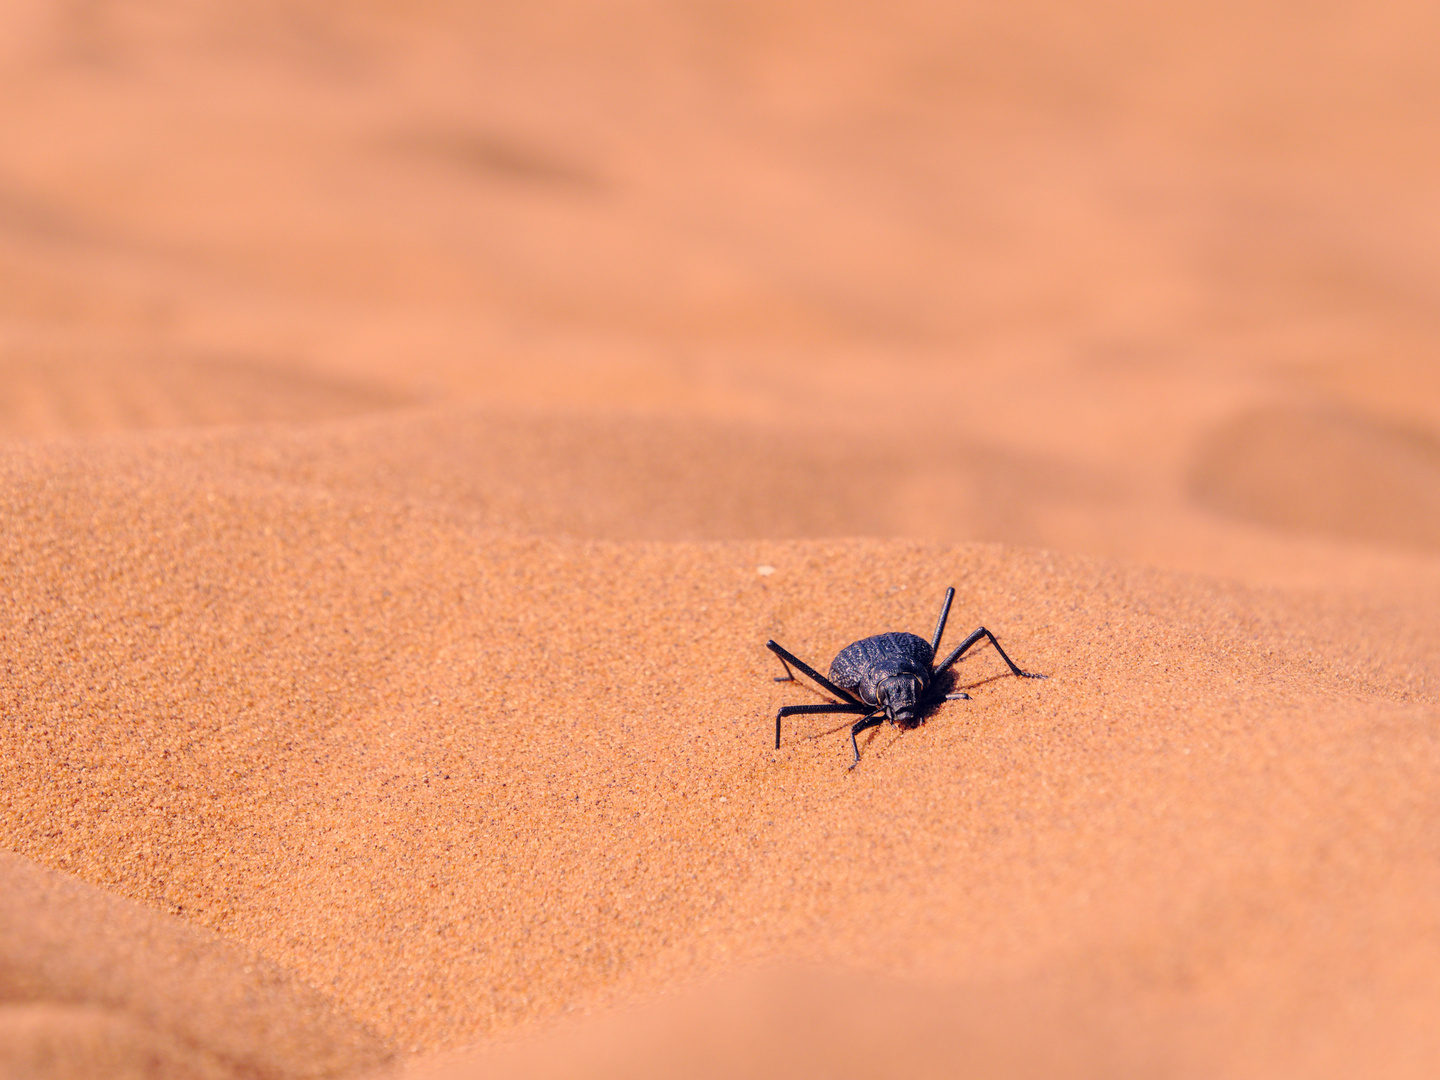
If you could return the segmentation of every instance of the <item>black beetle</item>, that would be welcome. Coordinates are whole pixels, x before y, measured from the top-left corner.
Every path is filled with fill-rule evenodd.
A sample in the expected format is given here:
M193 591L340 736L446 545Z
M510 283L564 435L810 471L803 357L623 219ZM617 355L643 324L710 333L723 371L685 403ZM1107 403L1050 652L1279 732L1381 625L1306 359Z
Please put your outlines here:
M775 725L775 748L780 748L782 718L789 715L827 713L864 714L850 729L854 754L851 770L859 763L858 733L888 721L905 730L919 725L921 710L946 700L969 699L968 693L944 694L939 681L951 666L982 639L988 639L1016 677L1043 678L1047 676L1022 671L1008 656L990 631L981 626L937 665L932 664L944 632L955 590L948 588L932 640L928 642L911 632L888 632L856 641L836 655L827 679L771 639L766 645L780 660L787 673L774 681L795 681L791 665L842 701L819 704L784 706L777 711Z

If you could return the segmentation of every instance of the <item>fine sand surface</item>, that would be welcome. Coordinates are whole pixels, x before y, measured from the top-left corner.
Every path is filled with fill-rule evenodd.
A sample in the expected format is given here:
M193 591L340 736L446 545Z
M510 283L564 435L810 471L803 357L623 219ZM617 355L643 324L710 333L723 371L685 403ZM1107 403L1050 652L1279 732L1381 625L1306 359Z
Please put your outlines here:
M33 3L0 17L0 1077L402 1077L1432 1077L1440 1064L1440 145L1434 5L848 4ZM845 726L827 716L791 717L774 749L774 710L824 695L776 676L771 637L819 667L855 638L897 628L928 636L947 585L957 589L947 642L985 624L1037 681L1016 679L987 647L956 669L972 700L945 703L919 729L867 731L853 772Z

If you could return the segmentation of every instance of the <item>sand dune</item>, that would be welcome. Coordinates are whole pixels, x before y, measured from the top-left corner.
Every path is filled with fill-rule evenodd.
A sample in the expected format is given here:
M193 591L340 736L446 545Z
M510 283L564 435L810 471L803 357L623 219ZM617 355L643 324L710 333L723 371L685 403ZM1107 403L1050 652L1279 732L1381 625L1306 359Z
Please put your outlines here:
M330 992L341 1006L403 1046L446 1047L578 1004L604 1003L736 964L787 958L1001 982L1077 953L1133 994L1218 983L1241 1019L1260 1005L1291 1009L1313 963L1339 974L1320 1004L1343 1011L1352 980L1404 983L1435 943L1429 905L1435 657L1428 605L1370 610L1352 600L1264 593L1151 571L997 547L934 548L907 542L615 543L528 538L458 527L409 505L370 506L312 487L202 482L194 452L136 454L123 444L100 470L94 452L8 475L6 578L16 583L6 634L7 704L25 735L6 760L7 830L18 851L221 931ZM767 636L819 661L856 636L897 625L927 631L944 584L954 581L960 627L983 621L1048 682L1023 685L981 656L963 674L976 700L947 706L920 732L871 738L861 770L846 775L844 737L798 726L778 755L767 744L775 706L812 696L769 679ZM1403 955L1371 951L1374 934L1408 943ZM1321 937L1291 927L1330 921Z
M1433 11L1428 7L932 5L176 5L148 3L9 7L0 41L0 828L0 1072L18 1077L441 1076L1431 1076L1438 1058L1440 597ZM953 583L951 642L983 623L1042 681L1017 680L985 649L958 669L971 700L940 705L916 731L871 730L854 771L843 724L794 717L773 749L774 710L821 697L776 675L770 637L822 667L849 641L890 628L926 633Z
M1440 442L1427 430L1378 423L1361 415L1273 411L1238 417L1213 434L1197 457L1192 483L1199 499L1223 511L1283 527L1434 549L1440 541Z
M6 1076L73 1075L210 1077L334 1077L375 1069L392 1056L384 1043L270 962L184 920L172 919L14 855L4 855L0 905L0 1065Z

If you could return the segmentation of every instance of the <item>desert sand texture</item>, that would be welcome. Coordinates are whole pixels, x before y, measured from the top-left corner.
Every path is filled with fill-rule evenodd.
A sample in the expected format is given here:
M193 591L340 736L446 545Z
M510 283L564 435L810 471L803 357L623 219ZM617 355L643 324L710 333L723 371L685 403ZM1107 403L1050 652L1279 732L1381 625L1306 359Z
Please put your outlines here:
M0 16L0 1076L20 1078L935 1077L1432 1077L1440 1067L1440 78L1434 5L754 3L17 3ZM851 640L890 629L928 635L953 584L948 644L984 624L1037 680L1015 679L988 646L958 665L954 700L912 730L868 730L854 771L844 716L792 716L774 749L775 709L826 700L814 686L777 682L771 637L822 669Z

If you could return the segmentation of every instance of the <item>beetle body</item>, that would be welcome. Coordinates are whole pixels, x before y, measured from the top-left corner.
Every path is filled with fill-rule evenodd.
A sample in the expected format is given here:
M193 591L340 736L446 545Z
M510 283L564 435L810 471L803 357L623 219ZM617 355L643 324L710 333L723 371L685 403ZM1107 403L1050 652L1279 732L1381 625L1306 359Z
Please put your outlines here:
M928 701L932 678L933 650L926 640L909 632L889 632L856 641L841 651L832 662L828 678L839 688L850 691L864 703L883 710L888 720L903 728L913 728L920 723L918 712Z
M814 704L782 706L775 716L775 749L780 749L782 718L799 714L844 713L861 716L850 729L854 758L851 769L859 762L858 733L888 721L905 730L921 723L923 711L948 699L968 699L968 693L945 694L942 681L948 670L979 642L988 640L1015 677L1046 678L1020 669L1005 652L991 632L982 625L937 664L934 659L943 636L954 593L953 588L947 590L933 638L929 641L908 632L888 632L857 640L836 654L827 678L772 640L766 645L780 660L786 673L776 681L794 681L792 667L839 700Z

